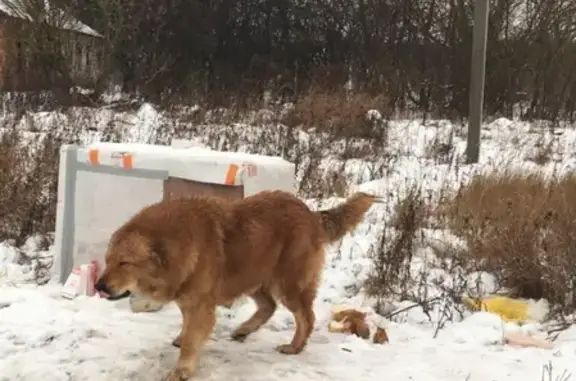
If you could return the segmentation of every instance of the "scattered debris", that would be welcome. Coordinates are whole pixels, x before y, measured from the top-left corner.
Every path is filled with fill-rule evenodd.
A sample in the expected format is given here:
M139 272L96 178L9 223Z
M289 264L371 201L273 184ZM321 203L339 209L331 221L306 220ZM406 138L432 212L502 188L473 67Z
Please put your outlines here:
M341 333L351 333L363 339L369 339L371 334L370 328L366 320L366 313L350 308L344 308L338 307L332 309L332 319L328 325L328 329L330 332Z
M81 295L93 296L97 294L94 288L98 272L98 263L92 260L89 264L85 264L74 266L65 283L61 290L61 295L68 299L74 299L76 296Z
M553 343L541 338L534 337L524 333L518 332L506 332L504 335L504 343L516 347L533 347L547 349L553 349L554 347Z
M373 343L378 344L382 344L389 343L389 339L387 333L385 329L381 327L377 327L376 333L374 335L373 339Z
M493 295L482 298L474 298L466 296L461 297L462 303L469 309L473 311L485 311L497 314L505 321L521 324L525 323L530 320L537 321L541 321L547 313L547 302L544 300L533 302L529 300L517 299L501 295Z

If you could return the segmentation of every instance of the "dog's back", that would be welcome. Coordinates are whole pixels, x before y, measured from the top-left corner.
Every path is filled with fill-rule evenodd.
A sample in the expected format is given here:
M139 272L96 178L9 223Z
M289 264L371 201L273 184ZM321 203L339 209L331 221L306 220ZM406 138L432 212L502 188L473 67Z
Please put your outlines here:
M354 196L346 203L328 211L313 212L300 199L289 193L281 191L264 191L233 204L232 220L226 233L225 250L227 260L226 275L227 290L232 293L262 285L273 287L278 297L289 298L303 289L311 287L315 289L324 263L324 248L325 244L338 240L357 225L373 201L373 197L362 194Z
M249 290L263 286L280 287L282 282L293 288L298 284L306 285L313 281L319 268L323 266L323 230L316 215L308 209L306 205L289 193L277 192L262 192L235 203L231 214L232 220L226 233L225 245L226 261L225 289L229 296Z

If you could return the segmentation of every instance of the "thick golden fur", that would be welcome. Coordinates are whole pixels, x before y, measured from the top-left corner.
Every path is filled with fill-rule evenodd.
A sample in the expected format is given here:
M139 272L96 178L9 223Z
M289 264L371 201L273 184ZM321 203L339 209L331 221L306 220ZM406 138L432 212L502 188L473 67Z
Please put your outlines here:
M312 308L324 263L324 246L341 238L356 227L375 200L374 196L358 192L337 208L313 213L301 200L289 193L280 191L265 191L235 202L207 196L200 196L187 200L163 201L144 208L116 231L110 239L104 272L95 287L114 298L134 291L160 302L175 301L183 313L183 327L174 345L180 346L180 355L176 368L170 373L168 380L185 380L194 373L200 347L210 334L215 322L215 308L219 305L228 305L241 295L249 295L256 303L257 309L253 316L237 328L231 336L236 340L241 341L264 324L273 314L279 301L293 313L296 323L296 331L291 342L277 347L278 352L295 355L304 348L313 329L315 316Z

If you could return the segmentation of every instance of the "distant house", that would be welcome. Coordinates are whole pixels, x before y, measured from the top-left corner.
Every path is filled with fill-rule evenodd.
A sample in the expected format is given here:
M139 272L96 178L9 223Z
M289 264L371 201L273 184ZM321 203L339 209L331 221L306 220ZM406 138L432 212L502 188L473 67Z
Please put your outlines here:
M51 8L47 0L0 0L0 90L19 91L42 90L65 85L89 86L97 80L101 69L102 49L102 35L91 28L58 9Z

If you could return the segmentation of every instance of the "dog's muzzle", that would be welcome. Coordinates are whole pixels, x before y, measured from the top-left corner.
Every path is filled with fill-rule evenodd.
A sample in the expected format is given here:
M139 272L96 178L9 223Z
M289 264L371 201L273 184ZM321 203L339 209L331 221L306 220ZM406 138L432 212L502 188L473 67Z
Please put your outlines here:
M120 294L114 295L106 284L100 280L94 285L94 287L97 292L105 294L107 296L106 299L112 301L118 300L129 297L131 293L129 292L131 291L126 291Z

